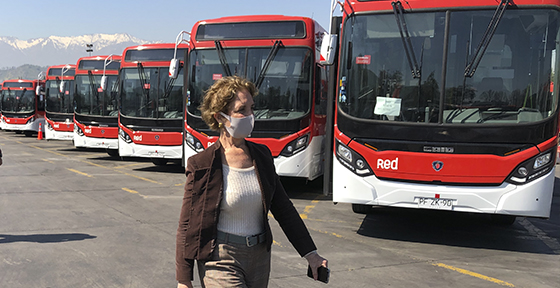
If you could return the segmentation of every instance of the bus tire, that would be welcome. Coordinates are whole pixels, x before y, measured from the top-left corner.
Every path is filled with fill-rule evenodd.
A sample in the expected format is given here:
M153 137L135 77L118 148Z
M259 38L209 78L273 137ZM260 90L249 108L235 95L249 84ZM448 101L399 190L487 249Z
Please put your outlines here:
M371 205L357 204L352 204L352 209L354 213L361 214L367 214L371 212L372 211L372 207Z
M157 166L165 166L167 164L168 160L163 158L151 158L152 163Z
M108 149L106 150L108 154L108 155L112 157L113 158L118 158L119 156L119 154L118 149Z
M508 226L512 225L515 221L517 216L498 214L492 214L491 216L491 220L493 224L504 226Z
M31 137L33 135L33 131L24 131L25 136L27 137Z

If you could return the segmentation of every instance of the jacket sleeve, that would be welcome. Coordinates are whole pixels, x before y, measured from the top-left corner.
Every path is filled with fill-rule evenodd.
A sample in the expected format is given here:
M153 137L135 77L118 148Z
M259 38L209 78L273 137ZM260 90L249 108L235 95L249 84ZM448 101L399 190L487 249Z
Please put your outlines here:
M194 260L184 258L186 242L186 232L189 227L189 220L192 202L191 200L193 188L194 176L194 164L190 157L187 162L186 175L186 181L184 189L185 190L179 221L179 225L177 230L176 243L176 280L180 283L193 280L193 272Z
M285 191L278 175L275 170L273 160L271 160L272 166L271 170L274 174L275 184L275 189L271 203L270 210L282 229L287 238L302 257L312 251L317 249L308 230L296 209ZM272 155L270 154L270 159L272 159Z

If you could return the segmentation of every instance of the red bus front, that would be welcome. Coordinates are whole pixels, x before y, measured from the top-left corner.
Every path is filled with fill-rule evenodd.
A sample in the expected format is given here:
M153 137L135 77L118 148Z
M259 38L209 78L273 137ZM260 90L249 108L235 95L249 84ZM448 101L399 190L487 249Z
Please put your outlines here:
M18 79L16 80L7 80L3 82L2 89L2 128L9 131L23 132L26 136L30 136L35 132L39 131L41 125L43 130L45 114L43 96L37 88L39 86L44 88L45 82L42 80L26 80Z
M163 43L159 44L149 44L129 47L124 50L120 74L121 80L119 126L119 156L150 158L155 165L164 165L170 160L179 162L182 158L182 134L184 70L180 64L177 78L169 78L169 71L170 62L175 57L175 43ZM177 51L177 59L184 59L188 49L188 44L179 44Z
M73 121L74 105L74 85L75 65L65 64L67 65L60 65L50 66L47 70L45 89L45 120L46 124L45 131L45 139L50 140L72 140L74 127Z
M75 147L92 148L105 148L110 155L114 156L118 155L118 110L117 102L118 74L121 56L115 55L109 55L107 56L92 56L80 58L76 64L75 83L75 89L74 134L73 141ZM103 78L107 80L103 86L102 84Z
M199 107L204 93L215 80L230 75L238 75L253 81L260 93L255 98L255 127L248 140L267 145L274 156L277 172L282 176L302 177L312 180L321 175L323 171L323 143L326 99L324 87L326 79L326 69L318 64L317 45L324 30L311 18L268 15L231 17L200 21L193 27L191 38L193 48L190 54L188 68L187 116L185 123L185 159L198 152L217 140L218 133L210 130L200 117Z
M452 1L345 1L340 41L339 72L337 84L333 178L333 201L353 203L356 211L363 211L363 205L377 205L416 208L440 209L517 216L549 217L552 196L558 131L558 71L559 25L558 1L543 1L534 6L530 1L500 2L493 1Z

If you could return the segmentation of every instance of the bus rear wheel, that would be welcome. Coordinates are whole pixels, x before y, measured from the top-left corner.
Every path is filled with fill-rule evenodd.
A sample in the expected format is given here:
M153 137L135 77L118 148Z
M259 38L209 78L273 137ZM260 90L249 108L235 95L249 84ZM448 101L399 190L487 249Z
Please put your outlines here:
M33 135L33 131L24 131L25 136L27 137L31 137Z
M151 161L152 161L154 165L158 166L162 166L166 165L168 161L167 159L159 158L152 158Z
M119 156L119 154L118 149L108 149L106 150L108 154L109 155L114 158L118 158Z
M371 205L357 204L352 204L352 209L354 213L361 214L367 214L371 212L372 211L372 207Z

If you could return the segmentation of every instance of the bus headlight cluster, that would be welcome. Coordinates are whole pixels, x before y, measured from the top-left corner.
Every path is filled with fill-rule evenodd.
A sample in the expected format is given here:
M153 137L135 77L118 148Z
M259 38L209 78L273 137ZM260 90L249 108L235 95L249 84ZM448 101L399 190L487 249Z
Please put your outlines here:
M119 137L127 143L132 143L132 139L123 129L119 129Z
M340 163L353 172L357 175L363 177L373 175L373 171L370 167L365 159L359 154L348 147L344 145L340 142L336 140L336 145L335 149L336 153L336 157Z
M201 142L195 137L191 134L187 132L185 132L185 141L188 146L192 149L198 153L204 150L204 148Z
M84 136L84 134L82 130L78 125L74 125L74 129L75 133L79 135L80 136Z
M308 146L309 140L309 134L306 134L294 140L287 144L281 152L280 155L287 157L293 156L295 154L303 150Z
M514 170L508 177L506 181L507 182L518 185L528 183L538 178L547 174L552 168L554 164L554 154L553 150L549 150L524 162L517 166Z

